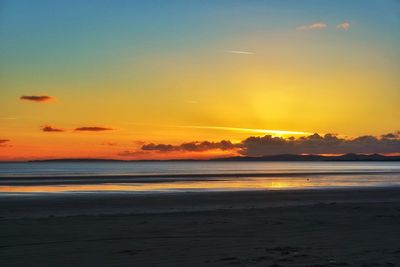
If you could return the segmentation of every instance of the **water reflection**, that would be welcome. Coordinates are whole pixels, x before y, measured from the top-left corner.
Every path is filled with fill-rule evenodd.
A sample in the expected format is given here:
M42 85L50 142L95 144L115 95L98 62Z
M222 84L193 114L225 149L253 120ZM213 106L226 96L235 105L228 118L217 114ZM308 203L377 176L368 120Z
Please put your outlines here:
M76 192L148 192L180 192L203 191L220 191L255 190L272 190L295 189L318 189L342 187L371 187L394 186L400 186L400 175L395 174L389 175L343 175L331 176L307 177L249 178L231 178L212 180L180 181L162 182L140 183L108 183L90 184L68 185L32 185L10 186L0 186L0 193L45 193Z

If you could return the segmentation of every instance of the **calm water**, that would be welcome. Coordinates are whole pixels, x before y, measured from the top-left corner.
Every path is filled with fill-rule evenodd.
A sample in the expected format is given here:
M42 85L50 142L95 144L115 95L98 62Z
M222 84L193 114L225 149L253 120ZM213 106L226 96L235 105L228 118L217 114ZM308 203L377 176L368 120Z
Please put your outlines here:
M0 193L38 193L45 192L49 193L72 192L125 192L182 192L220 190L254 190L299 189L312 188L316 189L346 187L361 187L400 186L400 162L394 162L133 162L129 163L113 162L103 163L0 163Z
M400 172L400 162L106 162L102 163L0 163L0 177L27 176L86 176L117 175L132 175L173 174L211 174L234 173L306 173L329 172Z

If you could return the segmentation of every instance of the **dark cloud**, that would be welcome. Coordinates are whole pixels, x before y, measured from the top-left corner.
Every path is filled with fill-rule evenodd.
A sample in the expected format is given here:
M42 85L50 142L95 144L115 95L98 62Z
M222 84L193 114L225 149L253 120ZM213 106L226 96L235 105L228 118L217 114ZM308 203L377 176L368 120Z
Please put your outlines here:
M373 136L361 136L351 139L340 138L333 134L326 134L322 136L318 134L314 134L306 137L286 139L269 135L262 137L250 137L242 141L242 147L239 152L244 155L249 156L257 156L283 154L334 154L357 153L395 153L400 152L400 140L398 136L393 138L377 138Z
M146 144L141 147L142 150L146 150L146 151L150 150L164 152L168 152L175 151L179 150L179 146L175 146L170 144L157 144L149 143L151 144Z
M400 132L396 132L398 133L390 133L381 135L381 138L384 139L393 139L400 138Z
M74 130L76 131L96 131L94 132L99 131L103 131L114 130L110 128L100 127L79 127Z
M37 95L33 95L29 96L21 96L20 98L21 100L25 100L37 102L43 102L48 101L53 99L55 97L45 95L41 95L35 96Z
M101 144L101 145L106 146L117 146L118 144L114 142L104 142L102 143Z
M47 125L43 126L42 126L41 130L45 132L64 132L64 130L59 128L55 128L51 126Z
M216 149L223 150L230 150L235 148L238 147L230 142L232 141L223 140L219 142L211 142L207 141L199 142L194 142L184 143L180 145L181 150L188 151L196 151L198 152L210 150L218 150Z
M197 141L185 143L179 145L163 144L154 144L152 143L143 145L141 148L143 150L150 151L148 150L163 152L181 151L200 152L210 150L231 150L237 147L229 141L223 140L219 142L215 142L205 141L199 142Z
M4 147L11 146L7 144L11 141L8 139L0 139L0 147Z
M144 151L150 151L167 152L180 151L199 152L211 150L232 150L246 156L258 156L284 154L334 154L357 153L400 153L400 133L392 133L383 135L379 138L367 135L349 139L339 137L335 134L330 134L320 135L316 133L308 136L298 138L290 137L289 138L275 137L268 135L261 137L252 136L238 143L233 144L231 141L210 142L208 141L183 143L179 145L165 144L145 144L140 148Z

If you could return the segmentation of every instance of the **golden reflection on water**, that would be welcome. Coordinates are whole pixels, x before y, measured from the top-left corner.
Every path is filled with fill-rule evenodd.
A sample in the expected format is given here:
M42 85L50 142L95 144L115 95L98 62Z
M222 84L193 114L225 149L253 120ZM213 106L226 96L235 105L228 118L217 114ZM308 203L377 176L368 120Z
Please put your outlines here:
M198 181L185 181L163 182L141 183L110 183L90 184L68 185L36 185L0 186L0 192L7 193L46 193L69 192L87 192L128 191L132 192L177 191L224 190L268 190L291 189L321 188L328 187L367 186L382 185L382 181L378 179L365 179L361 181L358 179L352 179L348 177L324 177L311 179L303 178L252 178L212 180ZM396 179L393 183L400 186L400 182Z

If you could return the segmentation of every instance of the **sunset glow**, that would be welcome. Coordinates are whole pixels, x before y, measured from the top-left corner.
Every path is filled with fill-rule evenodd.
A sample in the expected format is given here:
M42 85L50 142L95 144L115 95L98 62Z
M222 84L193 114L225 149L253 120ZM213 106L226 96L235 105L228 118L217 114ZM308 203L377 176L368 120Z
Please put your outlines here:
M382 135L394 134L392 147L399 148L400 112L400 66L399 1L250 1L189 1L117 1L110 7L106 1L85 2L75 1L2 1L0 28L0 140L7 140L0 143L0 160L26 160L52 158L104 158L127 159L207 158L246 155L242 147L220 148L215 142L228 141L236 145L251 137L301 138L316 133L322 136L331 133L348 141L368 135L380 139ZM195 152L178 148L180 144L209 142ZM168 151L142 150L145 144L166 145L173 146ZM368 153L400 153L395 149L388 150L386 142L379 150L364 150ZM323 150L321 154L335 154L336 151Z

